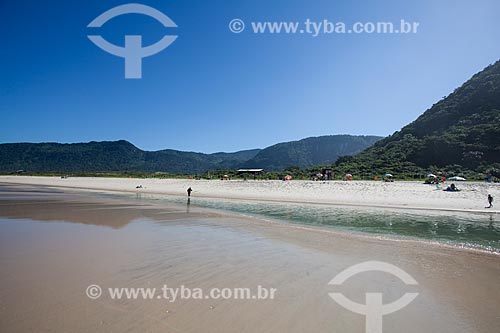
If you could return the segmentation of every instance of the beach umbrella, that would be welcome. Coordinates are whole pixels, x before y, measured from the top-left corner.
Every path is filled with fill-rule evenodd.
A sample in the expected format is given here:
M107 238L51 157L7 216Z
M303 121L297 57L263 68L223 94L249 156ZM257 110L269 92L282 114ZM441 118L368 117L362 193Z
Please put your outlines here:
M285 177L285 181L286 179L287 181L292 179L292 176L290 175L286 175Z
M431 173L432 174L428 174L427 177L430 178L437 178L437 176Z
M394 176L392 174L388 173L386 173L385 176L386 177L392 178Z
M462 177L456 176L448 178L448 180L461 181L466 181L466 179Z
M352 177L352 174L349 174L349 173L344 176L346 177Z

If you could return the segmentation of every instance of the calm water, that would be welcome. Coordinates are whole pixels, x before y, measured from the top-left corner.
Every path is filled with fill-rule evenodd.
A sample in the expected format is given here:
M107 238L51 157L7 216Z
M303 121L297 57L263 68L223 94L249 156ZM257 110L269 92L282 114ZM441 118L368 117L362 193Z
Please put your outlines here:
M243 201L214 199L191 198L190 207L202 207L273 219L293 223L332 228L346 231L422 239L443 242L449 244L483 249L500 253L500 216L496 214L482 214L447 212L427 212L423 213L419 211L375 208L345 207L324 205ZM186 204L186 198L166 196L148 195L142 195L136 198L143 200L158 200L170 203Z

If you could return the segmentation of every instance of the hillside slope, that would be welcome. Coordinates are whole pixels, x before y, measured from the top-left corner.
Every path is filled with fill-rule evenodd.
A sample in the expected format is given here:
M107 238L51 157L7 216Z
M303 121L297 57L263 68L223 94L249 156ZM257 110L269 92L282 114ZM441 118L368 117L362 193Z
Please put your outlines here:
M348 157L339 159L336 165L340 170L356 173L407 173L418 172L422 169L431 170L447 170L455 173L468 171L483 172L489 169L500 167L500 60L478 73L448 96L435 104L414 121L389 137L379 141L374 145L352 158Z
M257 167L272 171L279 171L292 166L304 168L320 164L330 164L335 162L340 156L349 155L353 155L370 146L382 138L375 136L332 135L328 136L312 137L296 141L280 143L266 148L259 152L256 156L245 163L245 167Z

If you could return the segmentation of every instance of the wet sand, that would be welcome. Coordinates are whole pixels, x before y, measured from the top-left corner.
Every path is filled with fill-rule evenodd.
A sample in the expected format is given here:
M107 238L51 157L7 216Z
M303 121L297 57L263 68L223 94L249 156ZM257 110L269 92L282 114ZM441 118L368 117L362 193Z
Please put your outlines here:
M140 200L113 199L61 190L17 185L0 186L0 332L54 331L59 332L113 332L364 332L364 316L350 312L331 300L327 292L338 291L362 304L366 292L384 292L384 303L394 301L407 292L418 292L419 296L405 308L383 318L384 332L497 332L500 325L500 256L450 248L424 243L379 239L267 221L198 208L193 205L168 205ZM171 287L211 288L258 287L277 288L274 300L178 300L173 302L163 299L113 300L105 294L95 301L85 295L87 285L98 284L104 289L110 287L160 287L166 284ZM377 260L390 263L403 269L416 279L419 286L406 286L397 278L385 273L364 273L351 279L341 286L329 286L328 282L347 267L367 260Z

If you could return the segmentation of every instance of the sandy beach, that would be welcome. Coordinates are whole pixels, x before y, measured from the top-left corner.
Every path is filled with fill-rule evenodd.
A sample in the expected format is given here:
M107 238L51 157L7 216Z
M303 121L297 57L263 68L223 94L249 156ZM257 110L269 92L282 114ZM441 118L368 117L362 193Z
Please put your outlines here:
M487 204L487 195L492 194L495 198L500 198L500 184L479 182L456 182L461 192L446 192L438 189L433 185L427 185L422 182L402 182L386 183L378 181L338 181L324 182L302 181L244 181L240 180L226 181L213 180L163 179L85 178L72 177L65 179L51 177L0 176L0 183L11 183L49 186L72 189L160 194L185 196L187 187L193 187L193 197L219 198L267 201L346 205L420 209L428 210L500 213L498 206L488 209L484 209ZM451 182L445 182L442 187L450 186ZM140 189L135 188L140 185L144 187Z
M398 206L404 207L415 199L419 206L433 201L437 210L442 205L448 209L480 209L473 199L480 199L479 191L498 191L498 186L483 184L460 184L466 190L453 199L434 201L445 194L420 184L387 184L364 182L322 184L303 182L236 182L164 180L3 177L0 186L0 310L0 330L8 332L52 331L61 332L102 332L117 331L180 332L364 332L365 318L342 307L328 296L328 292L339 291L356 302L364 303L365 292L383 291L384 303L392 302L407 292L419 292L418 297L404 309L383 317L384 332L496 332L500 324L500 256L439 246L434 244L381 239L315 228L301 227L186 205L160 203L146 200L119 199L82 192L82 188L118 191L135 191L135 186L142 183L144 192L183 194L186 186L195 188L194 196L236 196L249 199L322 201L326 193L346 193L342 196L328 195L330 202L356 204L359 189L370 188L365 204L385 205L398 198ZM164 299L113 299L104 292L99 299L91 299L86 294L87 286L96 284L105 289L118 287L159 288L166 284L172 287L223 288L276 288L275 299L178 299L174 302ZM396 277L380 272L364 273L340 286L327 285L331 279L346 268L359 263L374 260L390 263L404 270L419 283L409 287ZM407 185L414 190L403 191Z

